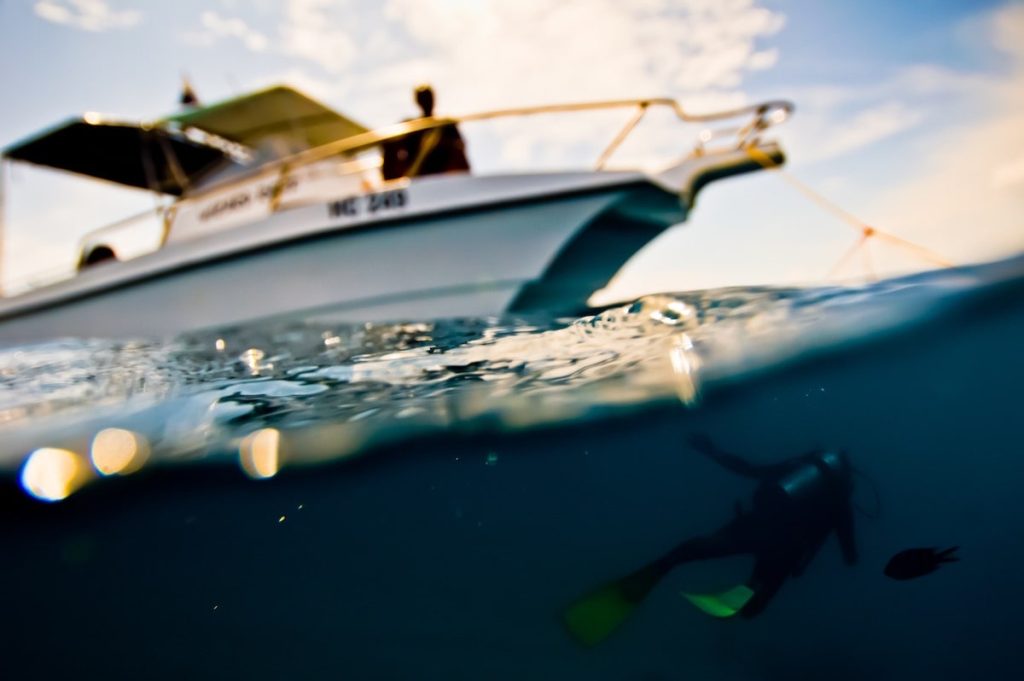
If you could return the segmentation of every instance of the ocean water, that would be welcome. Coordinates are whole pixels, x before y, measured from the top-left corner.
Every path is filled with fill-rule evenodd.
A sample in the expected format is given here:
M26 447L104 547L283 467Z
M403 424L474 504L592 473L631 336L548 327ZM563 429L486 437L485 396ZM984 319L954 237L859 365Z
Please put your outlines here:
M1024 452L1022 448L1024 257L965 269L932 272L855 288L711 290L651 296L578 319L523 318L408 321L400 324L342 325L327 318L274 320L169 339L67 340L0 350L0 603L0 674L3 678L734 679L920 679L1016 678L1024 661L1018 612L1024 605ZM756 485L715 465L690 444L699 433L755 463L773 463L817 447L845 448L858 471L854 496L859 562L847 567L832 537L800 577L788 580L766 610L755 618L712 619L680 595L719 591L747 580L753 558L742 556L680 565L600 644L586 647L569 635L563 619L567 606L595 587L639 567L687 538L711 532L732 519ZM882 574L889 557L905 548L955 546L961 560L915 580L895 581Z

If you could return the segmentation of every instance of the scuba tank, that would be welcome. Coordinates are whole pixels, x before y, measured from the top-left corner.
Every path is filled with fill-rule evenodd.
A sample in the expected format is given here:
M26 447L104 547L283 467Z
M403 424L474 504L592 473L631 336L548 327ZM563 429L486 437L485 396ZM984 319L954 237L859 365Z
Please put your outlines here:
M840 452L826 451L805 458L791 471L779 479L776 484L781 491L794 502L801 503L814 500L823 496L832 496L836 494L837 488L849 476L849 468L844 456Z

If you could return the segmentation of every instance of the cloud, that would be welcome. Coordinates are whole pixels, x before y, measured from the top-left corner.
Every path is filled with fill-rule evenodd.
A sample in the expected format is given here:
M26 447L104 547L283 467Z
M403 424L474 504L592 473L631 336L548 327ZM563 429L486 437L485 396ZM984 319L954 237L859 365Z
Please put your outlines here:
M290 86L314 98L324 102L343 99L347 93L344 84L335 79L318 77L301 68L294 67L280 71L265 73L244 83L246 90L256 90L266 87L270 84L286 83Z
M512 102L670 94L681 95L734 94L741 85L745 73L771 68L779 57L774 49L758 49L758 41L777 32L785 22L781 14L757 6L756 0L642 0L625 3L614 0L519 0L514 3L495 0L385 0L379 4L345 0L288 0L283 5L278 39L274 41L281 53L357 84L358 89L395 98L400 88L404 106L409 85L429 79L445 89L444 99L466 108L508 105ZM206 11L203 21L207 30L213 30L212 16L219 32L241 35L243 24Z
M987 72L960 70L937 64L919 63L899 66L889 73L880 73L868 84L852 86L830 84L795 87L787 95L798 103L798 114L781 130L789 148L794 165L804 165L835 160L869 148L881 141L892 140L910 132L921 133L935 126L948 127L952 122L976 121L979 116L989 113L995 94L1012 85L1012 81L994 69ZM983 44L999 47L997 36L1001 31L1012 35L1014 20L1003 18L996 22L990 19L986 21L973 19L968 23L984 27ZM1004 53L1019 61L1024 61L1024 50L1007 38ZM1013 57L1013 49L1021 53L1021 57Z
M925 117L923 113L900 101L889 101L881 104L862 109L841 123L836 117L832 117L826 133L812 145L807 145L798 156L805 163L835 158L870 145L912 128L922 122Z
M992 170L992 186L996 189L1005 189L1010 188L1016 185L1024 184L1024 154L1022 154L1015 159L998 165Z
M908 84L908 80L921 80L917 74L925 72L919 66L902 68L894 74L880 77L875 83L863 87L842 86L829 84L798 87L791 90L788 95L797 103L797 115L780 130L789 152L791 162L795 167L836 160L913 129L927 122L929 109L923 106L921 96ZM929 81L935 75L931 69L926 69Z
M935 64L912 64L900 67L891 74L882 74L870 85L856 86L817 85L794 88L790 95L798 104L798 115L782 129L794 163L802 165L834 160L868 148L883 140L890 140L910 131L918 131L960 119L975 120L980 111L987 110L993 94L1006 86L1005 78L995 74L959 71Z
M993 14L989 24L990 28L993 46L1020 62L1024 62L1024 4L1011 4L1004 7Z
M267 48L292 58L297 68L311 69L298 79L327 86L315 88L331 101L344 101L343 107L362 120L385 123L414 113L409 90L417 83L431 82L438 90L440 113L557 102L659 96L680 97L691 110L702 111L745 104L742 82L748 73L771 68L779 57L775 49L763 49L758 43L782 29L784 16L759 6L756 0L523 0L386 0L376 3L353 0L286 0L279 11L280 30ZM515 132L500 124L477 126L488 139L486 157L512 164L536 163L559 166L591 163L631 113L617 110L611 114L544 120ZM656 125L649 115L642 129L681 141L672 154L683 153L687 136L668 120ZM634 153L660 145L635 143ZM471 155L482 149L471 142Z
M137 10L113 10L105 0L38 0L34 6L35 14L45 20L82 30L98 32L114 29L125 29L135 26L141 21L142 13Z
M408 81L435 79L469 107L507 105L513 92L518 100L541 101L559 98L642 96L669 93L678 95L735 89L741 84L744 72L769 67L775 58L773 51L758 52L755 42L778 31L784 23L781 15L756 6L753 0L651 0L631 3L614 0L520 0L514 4L496 0L421 2L417 0L388 0L384 6L385 15L399 32L399 39L418 48L407 60L397 62L394 73Z
M916 172L914 176L882 193L870 210L879 225L913 241L934 247L953 262L961 264L998 257L1024 249L1024 236L1021 231L1021 217L1024 213L1024 126L1019 114L1004 112L977 125L955 130L944 130L932 136L931 152L920 155L909 167ZM1024 90L1024 78L1018 78L1019 85Z
M349 0L288 0L275 6L281 13L279 34L274 43L279 53L317 66L324 71L337 75L350 67L358 51L358 46L345 27L351 25L351 17L357 5ZM185 40L193 45L210 46L223 37L239 38L247 48L255 52L266 51L270 43L266 35L252 28L241 18L224 16L208 9L200 15L202 29L185 33ZM223 2L228 9L235 9L235 2Z
M235 38L239 40L250 50L254 52L261 52L267 49L268 40L264 34L252 28L243 20L239 18L226 18L213 11L204 11L201 15L202 30L187 33L185 39L194 45L208 46L222 38Z
M338 74L350 67L357 52L355 41L342 26L348 25L344 10L350 9L348 1L316 0L287 0L281 36L282 51L287 55L312 62L331 74Z
M639 3L610 0L520 0L516 2L452 0L388 0L382 5L387 38L379 36L375 52L389 55L386 63L375 63L373 79L354 83L353 91L366 93L363 99L376 107L365 116L370 119L409 110L409 86L426 81L437 86L440 111L467 111L556 102L663 96L679 97L692 111L745 103L741 85L747 72L769 68L776 56L772 50L760 50L757 42L777 32L785 22L781 15L757 6L754 0L647 0ZM556 167L591 162L631 113L620 111L586 117L548 117L517 126L518 131L496 123L489 132L502 140L495 151L502 164ZM683 140L678 125L649 116L642 130L662 133L661 139Z
M1024 108L1024 44L1018 38L1024 37L1024 5L1009 5L991 13L982 25L986 30L982 38L1011 59L1011 68L1004 75L987 79L983 88L977 81L965 78L956 81L983 106L984 113L962 123L934 127L919 146L920 152L908 162L909 180L893 186L883 193L870 211L879 218L879 223L910 239L934 246L955 262L962 263L1003 256L1024 249L1024 234L1021 230L1021 218L1024 214Z

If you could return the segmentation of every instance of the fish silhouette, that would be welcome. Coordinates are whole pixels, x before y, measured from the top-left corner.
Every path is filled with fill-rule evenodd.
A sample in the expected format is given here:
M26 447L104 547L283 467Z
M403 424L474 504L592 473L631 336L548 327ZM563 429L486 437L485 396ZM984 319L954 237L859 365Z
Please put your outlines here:
M896 554L890 559L884 570L884 575L897 580L907 580L917 578L932 573L944 563L958 562L959 558L953 554L960 547L955 546L939 551L936 547L907 549Z

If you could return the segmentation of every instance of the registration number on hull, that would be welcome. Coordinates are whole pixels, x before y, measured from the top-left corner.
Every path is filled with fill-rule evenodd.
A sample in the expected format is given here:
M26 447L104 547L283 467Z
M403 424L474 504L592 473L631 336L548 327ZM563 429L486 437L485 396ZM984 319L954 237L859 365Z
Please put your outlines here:
M396 189L372 194L349 197L328 203L328 213L331 218L346 217L356 217L364 215L372 215L405 207L408 203L408 195L406 189Z

